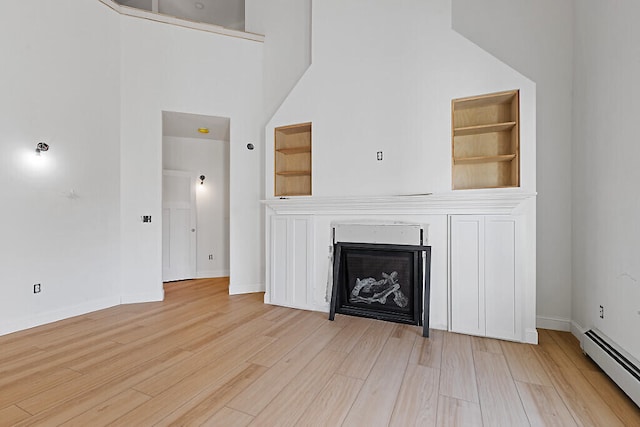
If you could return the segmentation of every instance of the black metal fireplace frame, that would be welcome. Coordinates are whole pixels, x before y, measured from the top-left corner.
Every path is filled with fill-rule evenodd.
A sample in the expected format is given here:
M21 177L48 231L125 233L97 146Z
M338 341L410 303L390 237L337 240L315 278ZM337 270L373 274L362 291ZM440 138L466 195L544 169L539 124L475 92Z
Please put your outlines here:
M341 314L371 318L399 323L423 326L423 337L429 337L429 313L430 279L431 247L420 245L404 245L369 243L336 242L334 246L333 282L329 320L334 320L336 314ZM340 288L341 279L344 279L345 272L341 270L341 259L352 250L376 252L397 252L410 255L412 264L413 276L417 280L423 279L418 283L414 283L413 315L409 316L399 313L392 313L386 310L364 309L350 303L345 290Z

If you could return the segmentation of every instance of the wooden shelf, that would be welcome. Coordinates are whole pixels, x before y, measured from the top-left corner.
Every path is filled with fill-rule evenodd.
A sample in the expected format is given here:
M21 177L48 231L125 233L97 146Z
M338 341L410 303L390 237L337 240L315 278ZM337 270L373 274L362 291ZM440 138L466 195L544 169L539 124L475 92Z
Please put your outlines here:
M300 147L286 148L276 149L276 152L279 152L287 155L291 155L305 153L310 153L311 151L311 147L309 146L304 146Z
M278 133L286 135L293 135L308 134L311 132L311 128L312 124L310 122L308 123L296 124L292 125L282 126L275 129Z
M288 198L290 196L309 196L309 194L305 193L290 193L286 196L281 196L281 198Z
M457 110L464 109L473 108L473 109L500 104L509 104L512 102L517 91L507 91L503 92L474 96L455 100Z
M311 195L311 188L312 164L311 160L312 152L311 137L312 123L302 123L275 128L274 143L275 156L274 163L274 196L300 196Z
M498 132L509 131L516 125L516 122L512 121L510 122L489 124L483 125L470 126L458 128L454 128L453 132L454 136L461 136L476 135L486 133Z
M284 177L291 176L310 176L312 172L308 171L284 171L280 172L276 172L275 174L279 176L286 176Z
M519 90L513 90L452 100L452 186L453 190L513 187L520 187L519 130Z
M454 165L476 164L498 162L506 162L511 161L516 158L516 154L506 154L508 155L486 156L471 157L459 158L454 158Z

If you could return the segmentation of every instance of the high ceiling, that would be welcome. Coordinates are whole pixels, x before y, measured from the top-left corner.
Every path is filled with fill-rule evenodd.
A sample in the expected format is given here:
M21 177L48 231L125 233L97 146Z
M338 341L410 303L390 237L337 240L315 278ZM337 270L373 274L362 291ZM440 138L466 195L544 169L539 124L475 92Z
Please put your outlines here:
M203 22L218 25L227 28L237 30L244 31L245 11L244 0L157 0L157 2L153 0L114 0L119 4L139 9L151 11L162 14L190 20L198 22ZM154 10L154 3L157 3L157 10Z

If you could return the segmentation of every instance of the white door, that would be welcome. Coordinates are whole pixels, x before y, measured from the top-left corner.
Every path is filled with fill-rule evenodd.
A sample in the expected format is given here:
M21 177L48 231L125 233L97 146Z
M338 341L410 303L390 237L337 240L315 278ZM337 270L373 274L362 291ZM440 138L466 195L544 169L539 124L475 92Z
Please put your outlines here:
M163 278L163 282L196 278L196 232L195 175L190 172L163 170L163 215L162 220Z

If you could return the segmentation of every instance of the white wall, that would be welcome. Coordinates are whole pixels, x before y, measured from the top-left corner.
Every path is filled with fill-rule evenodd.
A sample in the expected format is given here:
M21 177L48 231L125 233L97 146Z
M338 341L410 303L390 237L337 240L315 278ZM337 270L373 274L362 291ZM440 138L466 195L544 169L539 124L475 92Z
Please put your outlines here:
M202 185L196 183L196 235L197 245L196 265L198 278L217 277L229 276L229 142L191 138L186 138L163 136L163 161L164 169L187 171L192 172L196 176L204 175L205 179ZM213 260L208 259L209 254L214 256Z
M571 318L571 175L572 155L571 151L572 129L571 121L573 66L573 0L530 0L524 1L502 0L453 0L453 29L536 82L537 92L537 160L540 172L537 176L538 203L537 218L537 289L538 325L547 328L569 330Z
M265 121L269 119L289 93L309 66L311 62L311 0L245 0L245 25L246 31L265 35L264 50L264 99Z
M521 182L523 189L535 192L535 87L533 83L450 29L450 2L446 0L425 2L416 0L404 2L401 7L392 2L349 1L328 0L313 3L313 63L268 124L266 134L266 171L265 190L267 197L273 197L273 126L313 121L313 196L388 195L451 191L451 99L461 97L517 88L521 90ZM381 150L385 154L382 162L376 161L376 152Z
M246 150L246 143L259 141L262 112L261 106L262 86L262 43L213 34L130 17L122 17L121 38L127 42L122 45L121 124L121 199L123 286L122 293L124 302L159 299L163 298L161 268L161 227L162 111L175 111L230 118L230 293L257 291L263 289L264 270L262 248L257 242L264 233L260 213L262 146L258 143L253 151ZM152 215L154 219L151 224L142 224L140 215Z
M596 326L640 360L640 341L637 334L640 329L640 269L639 256L640 228L636 225L640 216L640 199L637 194L640 175L637 160L640 155L636 126L640 115L640 87L637 82L640 71L640 28L636 22L640 12L640 3L634 0L621 0L614 2L584 1L575 2L575 24L573 144L574 167L573 174L573 287L574 319L579 327L588 328ZM605 306L605 319L598 318L599 305Z
M120 259L119 198L120 161L119 138L120 103L119 94L120 44L118 16L98 1L62 0L54 2L44 0L8 0L3 2L0 17L0 94L0 178L1 222L0 258L0 335L119 303ZM42 155L40 165L34 164L36 144L40 141L48 143L51 149ZM42 293L33 295L33 283L42 283Z

